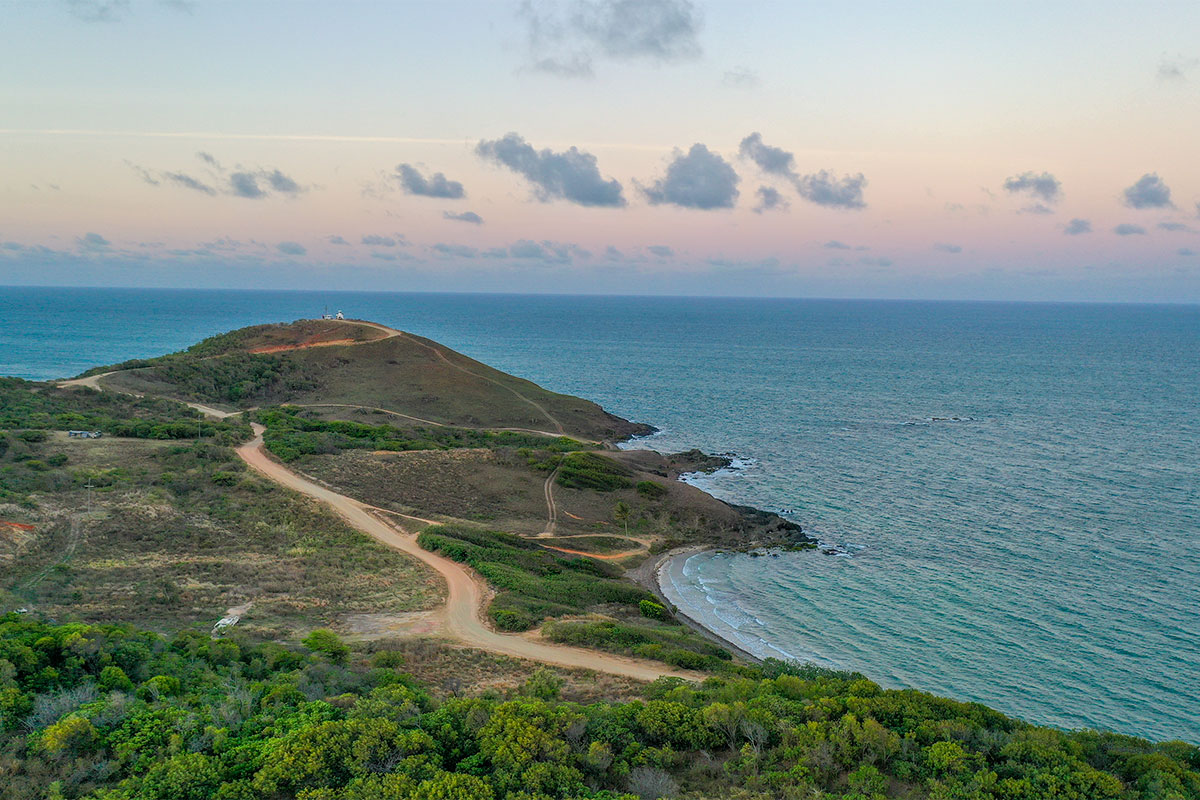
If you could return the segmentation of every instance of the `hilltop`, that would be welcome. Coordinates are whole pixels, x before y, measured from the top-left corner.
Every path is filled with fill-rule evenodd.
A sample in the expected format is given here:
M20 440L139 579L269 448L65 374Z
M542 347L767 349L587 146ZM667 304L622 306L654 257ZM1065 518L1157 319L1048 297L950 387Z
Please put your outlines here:
M653 429L612 415L591 401L549 391L531 382L500 371L423 337L367 322L352 320L302 320L291 323L254 326L215 336L178 353L91 370L84 374L97 385L124 391L206 403L236 409L283 404L361 411L384 410L396 422L494 429L520 429L597 441L621 440Z

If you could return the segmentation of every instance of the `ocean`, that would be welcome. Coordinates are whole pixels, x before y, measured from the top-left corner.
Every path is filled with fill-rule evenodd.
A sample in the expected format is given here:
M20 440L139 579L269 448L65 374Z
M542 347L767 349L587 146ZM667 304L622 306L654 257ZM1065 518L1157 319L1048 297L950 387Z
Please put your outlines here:
M1028 720L1067 728L1096 727L1155 738L1200 742L1200 371L1200 306L1167 306L603 297L0 288L0 374L42 379L72 375L94 365L178 350L208 335L249 324L316 316L326 309L405 328L550 388L594 399L615 413L660 427L661 433L632 445L737 454L735 467L691 480L725 500L781 511L821 539L827 550L761 556L705 553L673 561L663 588L680 608L750 651L857 670L888 687L909 687L983 703Z

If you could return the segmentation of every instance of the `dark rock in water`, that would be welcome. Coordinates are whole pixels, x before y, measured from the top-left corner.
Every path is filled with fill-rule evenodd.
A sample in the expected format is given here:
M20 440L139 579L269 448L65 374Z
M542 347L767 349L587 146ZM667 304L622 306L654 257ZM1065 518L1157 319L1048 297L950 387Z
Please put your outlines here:
M703 452L698 449L693 449L685 452L669 455L668 462L674 471L681 474L695 472L710 473L731 466L733 462L732 458L724 455L711 455Z

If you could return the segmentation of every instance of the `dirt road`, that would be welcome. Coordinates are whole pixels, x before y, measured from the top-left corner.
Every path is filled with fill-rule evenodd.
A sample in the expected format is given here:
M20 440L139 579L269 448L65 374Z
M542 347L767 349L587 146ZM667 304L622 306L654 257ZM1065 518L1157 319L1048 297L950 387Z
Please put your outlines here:
M267 456L262 445L262 426L254 424L255 438L237 449L237 454L250 466L275 482L327 504L352 525L383 544L413 556L434 569L446 580L448 587L447 605L442 612L441 627L446 633L468 645L488 651L561 666L592 669L642 680L652 680L662 676L674 676L696 681L704 677L696 673L675 670L649 662L615 656L578 648L550 644L513 635L500 634L487 627L480 618L484 600L485 588L476 576L461 564L423 549L417 544L415 535L402 532L375 515L369 506L307 480Z
M109 388L101 385L100 380L122 370L115 370L82 378L60 381L56 384L61 388L76 387L81 386L91 388L99 391ZM195 402L180 401L204 414L215 418L222 419L242 413L241 411L228 411ZM116 389L116 393L137 397L143 397L143 394L137 393L122 389Z

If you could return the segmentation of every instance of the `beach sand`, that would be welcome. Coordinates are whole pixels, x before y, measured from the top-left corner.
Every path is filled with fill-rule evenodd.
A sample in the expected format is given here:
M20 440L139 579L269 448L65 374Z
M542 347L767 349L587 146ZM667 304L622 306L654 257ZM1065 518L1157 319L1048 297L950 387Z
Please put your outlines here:
M664 594L661 587L661 573L675 558L686 558L701 552L714 549L707 545L690 545L673 549L647 560L625 574L639 585L655 594L664 605L671 610L676 619L706 638L732 652L739 658L752 663L760 663L762 659L705 626L672 603Z

